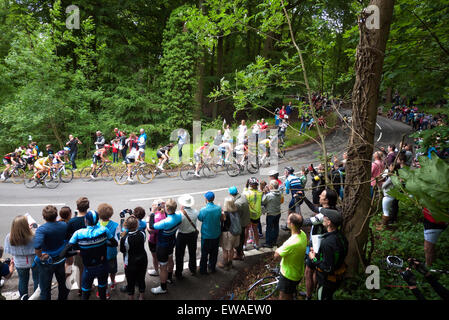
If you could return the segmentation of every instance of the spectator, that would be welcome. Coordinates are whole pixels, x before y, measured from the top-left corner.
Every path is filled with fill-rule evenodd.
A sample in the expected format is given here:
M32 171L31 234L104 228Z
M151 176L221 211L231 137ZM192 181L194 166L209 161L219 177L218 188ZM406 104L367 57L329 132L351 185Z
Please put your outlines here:
M47 156L51 154L54 154L54 152L52 148L52 145L51 144L47 144L46 147Z
M35 292L37 290L39 283L39 271L37 266L34 262L35 254L33 242L34 238L34 232L29 224L26 216L18 215L20 216L15 217L12 223L10 233L6 236L5 243L5 252L12 255L13 259L19 278L18 289L21 300L28 300L28 286L31 269Z
M220 206L214 204L215 194L209 190L205 195L206 206L201 209L198 216L198 220L202 222L201 229L201 249L200 268L199 272L203 275L207 275L209 270L213 274L216 270L216 266L218 255L220 235L221 233L221 228L222 210Z
M320 195L325 188L324 166L320 163L316 169L314 168L312 164L308 167L308 171L309 171L312 178L312 201L314 205L318 205L319 203L319 199Z
M282 196L279 190L279 183L275 180L271 180L269 186L269 191L264 194L262 198L262 204L266 209L267 216L266 219L266 240L263 246L266 247L271 248L276 245L279 233L279 222L281 214L281 210Z
M154 294L160 294L167 293L167 283L172 283L172 276L174 267L173 252L176 242L176 232L182 221L182 214L176 212L177 204L173 199L169 199L165 205L167 216L165 219L156 223L150 219L150 228L154 229L159 231L157 239L156 251L157 257L160 267L160 279L161 283L159 287L153 288L150 290Z
M72 212L69 206L64 206L60 209L59 213L59 217L60 217L59 221L63 221L63 222L67 223L71 220L72 216Z
M40 296L40 300L51 300L51 287L53 275L55 275L58 285L58 300L66 300L69 292L65 283L65 270L64 266L65 258L59 256L64 248L67 231L67 223L60 221L56 221L58 214L57 210L53 205L48 205L43 209L42 214L45 223L36 230L34 241L34 245L36 256L36 260L39 270L39 286L41 291Z
M449 224L445 222L436 221L433 217L431 212L427 208L423 208L422 212L424 217L423 223L424 227L424 247L425 261L425 265L429 268L431 267L434 261L436 256L435 251L436 244L442 232L446 229Z
M279 117L281 120L284 119L286 114L285 106L284 104L281 108L281 110L279 112Z
M175 275L177 279L183 279L182 273L184 261L184 257L186 246L187 246L189 254L189 261L188 266L192 275L196 274L197 267L196 256L198 232L196 225L198 217L198 211L192 208L194 204L194 198L190 195L183 195L177 200L181 207L182 217L182 221L177 233L176 244L176 268Z
M73 135L69 135L69 140L66 144L70 149L69 153L69 157L72 164L72 167L73 171L77 171L77 168L75 160L78 152L78 144L82 144L82 142L76 136L74 139Z
M138 229L140 230L138 231L145 231L147 227L147 224L145 220L144 219L146 214L144 208L143 208L139 206L133 209L133 215L137 217L138 219L139 225Z
M241 124L238 128L237 144L243 144L245 139L245 137L247 134L247 128L245 120L243 120L242 119Z
M147 134L146 134L144 129L142 127L140 130L140 135L138 141L139 152L141 153L141 160L145 161L145 150L147 142Z
M232 139L231 131L230 126L229 124L226 124L226 120L224 120L223 123L223 141L228 141Z
M104 147L105 143L105 139L101 131L97 131L96 134L96 140L94 144L95 144L96 148L96 150L98 150Z
M84 197L80 197L76 202L78 212L75 212L75 217L70 220L67 224L67 231L66 240L68 241L76 231L86 227L84 218L87 213L90 204L88 198ZM84 268L82 258L79 253L73 257L72 271L73 273L74 266L77 270L78 278L76 279L79 290L78 291L78 296L82 296L81 283L81 278Z
M111 141L112 148L113 160L112 162L114 163L118 163L119 162L118 158L118 154L119 150L120 140L119 138L115 138L115 139Z
M234 204L236 205L239 216L241 228L241 231L239 239L239 243L236 248L236 252L233 258L235 260L244 260L244 252L243 248L245 241L246 230L250 222L250 218L249 207L247 199L244 195L238 193L238 189L234 186L228 189L229 194L234 198Z
M285 110L286 111L285 118L285 119L289 119L291 114L293 110L292 102L290 101Z
M239 244L239 239L241 231L240 218L239 220L238 210L233 197L226 197L224 201L223 210L220 241L220 245L223 251L223 262L218 264L219 267L224 268L224 270L229 271L232 267L232 263L234 252L234 248L237 248Z
M97 277L99 296L102 301L107 299L108 271L107 248L109 246L115 247L119 244L109 230L99 224L99 217L97 212L93 210L89 210L84 218L85 220L86 228L80 229L73 234L68 243L60 254L60 257L65 257L69 251L79 247L81 256L83 260L84 269L82 276L82 300L89 300L92 285L94 280Z
M381 188L382 184L382 182L380 182L378 178L383 172L385 168L382 159L382 152L378 151L374 153L374 161L372 162L371 173L371 179L372 177L371 184L371 197L373 196L375 187Z
M114 212L112 206L106 203L101 203L97 208L99 219L99 225L107 229L118 243L120 240L120 233L119 224L111 220ZM107 246L107 256L108 272L111 280L111 284L110 289L114 290L116 285L115 278L118 271L118 267L117 258L118 252L117 247ZM97 297L99 297L99 291L97 291Z
M145 281L146 269L148 264L148 260L144 245L145 245L145 231L139 230L139 221L133 214L125 220L124 226L127 230L122 233L122 237L120 241L120 252L122 252L124 256L124 264L125 274L127 281L127 289L129 300L134 300L135 285L138 284L139 290L139 300L144 300L144 294L146 287Z
M385 160L385 165L387 168L392 164L393 164L396 158L397 153L396 150L395 152L396 148L394 144L390 144L387 149L388 151Z
M320 211L323 215L323 226L328 230L322 237L318 251L316 253L313 248L311 248L308 255L312 265L316 268L316 276L318 284L318 300L332 300L334 293L341 284L344 272L346 271L346 267L344 263L348 250L348 243L346 238L337 228L344 222L341 215L337 210L327 209L325 208Z
M280 124L278 130L278 134L280 142L282 143L284 140L287 128L288 128L288 124L286 120L284 119L283 119Z
M181 164L182 160L182 150L183 146L187 143L188 136L188 132L184 129L180 129L178 132L178 151L179 161Z
M286 167L284 172L286 177L285 182L285 190L286 194L291 193L291 200L288 207L288 212L289 214L294 212L299 213L301 212L300 208L301 202L297 197L297 192L304 189L303 181L299 177L294 174L294 169L291 167Z
M158 200L154 200L152 206L149 218L148 219L147 230L149 234L148 241L148 246L150 250L152 257L153 265L154 269L148 272L150 276L159 276L159 264L157 258L156 250L158 230L150 229L150 221L154 221L156 223L166 218L165 209L165 202L161 199Z
M394 166L392 162L389 167L388 171L382 174L383 179L382 188L383 193L382 206L383 211L382 218L382 223L377 228L377 230L381 230L385 227L392 222L389 218L393 216L393 205L394 197L390 196L387 191L391 190L394 186L390 174L393 174L399 167L399 165Z
M1 261L0 262L0 280L3 284L3 280L2 278L7 279L9 279L12 275L14 271L14 260L10 260L9 263ZM0 287L0 300L6 300L6 298L5 297L1 295L1 287L4 285L2 284ZM2 258L4 250L4 248L0 246L0 258Z
M126 157L128 147L126 142L127 140L127 138L125 132L121 131L120 133L119 148L120 153L121 151L122 159L125 159Z
M290 238L284 242L282 246L277 249L274 254L274 258L277 259L281 258L280 269L279 289L280 293L279 298L281 300L292 300L293 296L296 292L296 288L304 274L304 259L307 243L307 236L301 229L303 220L301 215L295 213L288 215L287 224L291 232Z
M258 190L259 182L257 178L253 177L249 179L247 187L244 192L248 202L250 215L250 223L247 229L245 240L246 241L249 234L249 229L252 229L254 236L254 242L255 240L254 248L257 250L259 247L259 238L258 225L260 222L260 218L262 211L262 192Z

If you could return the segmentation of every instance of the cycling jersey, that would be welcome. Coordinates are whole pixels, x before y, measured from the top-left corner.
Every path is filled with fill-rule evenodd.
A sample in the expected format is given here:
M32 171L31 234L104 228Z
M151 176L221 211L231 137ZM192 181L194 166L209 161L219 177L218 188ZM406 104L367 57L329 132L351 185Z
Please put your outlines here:
M79 246L81 255L83 262L84 266L90 267L91 266L95 266L101 264L105 262L107 258L107 240L114 238L114 237L108 229L97 224L98 225L92 226L88 226L75 232L69 241L70 244Z
M182 214L178 212L174 214L168 214L166 218L156 223L150 220L150 228L157 230L159 230L157 238L157 246L168 247L174 244L176 232L181 224L182 220Z
M287 194L291 192L293 196L297 191L298 191L303 189L304 187L302 182L301 179L296 176L292 174L290 174L285 181L285 190Z
M35 165L36 167L40 167L42 168L47 165L47 166L50 165L50 159L47 157L43 157L45 158L41 158L37 160L36 159Z

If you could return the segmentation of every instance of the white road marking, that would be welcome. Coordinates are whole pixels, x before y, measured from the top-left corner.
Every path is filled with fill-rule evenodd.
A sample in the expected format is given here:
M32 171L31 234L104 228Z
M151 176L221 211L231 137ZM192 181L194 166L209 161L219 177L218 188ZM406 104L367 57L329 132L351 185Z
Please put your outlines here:
M227 186L226 188L222 188L210 190L202 191L191 193L186 192L181 194L171 195L167 195L154 197L148 198L132 199L129 201L143 201L150 200L163 199L174 198L179 197L186 194L194 195L199 194L204 194L209 191L215 192L224 191L229 189Z
M0 204L0 207L32 207L52 205L55 206L63 206L67 204L63 203L46 203L44 204Z
M380 133L379 137L377 141L378 142L381 140L382 136L382 129L380 125L376 122L376 124L380 131Z

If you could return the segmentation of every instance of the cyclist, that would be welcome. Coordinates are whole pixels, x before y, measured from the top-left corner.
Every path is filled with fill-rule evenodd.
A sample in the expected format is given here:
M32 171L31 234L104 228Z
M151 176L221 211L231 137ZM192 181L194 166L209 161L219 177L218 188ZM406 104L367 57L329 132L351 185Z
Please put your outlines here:
M51 164L53 160L54 156L54 154L50 154L46 157L40 158L34 162L34 167L35 175L34 173L33 178L34 180L36 176L42 173L51 168Z
M262 148L262 150L265 146L265 151L262 156L260 160L261 163L263 163L265 159L268 159L268 165L270 164L269 160L270 156L270 151L272 143L271 136L267 138L260 141L259 142L259 146L263 147Z
M209 157L210 155L209 148L209 144L210 143L206 142L194 152L194 157L196 166L195 167L195 176L200 177L199 172L200 167L203 157L204 156Z
M53 166L57 169L59 169L61 165L65 163L65 161L64 161L67 156L69 152L70 148L66 147L64 149L57 152L54 156L53 162Z
M127 172L128 176L127 181L132 182L131 174L131 170L134 162L138 162L139 163L143 162L143 160L141 160L141 153L135 142L136 141L132 141L130 145L130 153L126 155L125 159L125 163L127 166Z
M108 158L107 160L108 151L111 147L110 145L106 144L101 148L96 150L93 155L92 160L93 163L92 168L91 175L90 175L92 179L95 179L94 173L95 173L97 167L97 163L100 162L101 162L101 166L103 166L105 162L109 162Z
M165 171L164 170L163 166L166 161L169 161L170 157L170 155L169 154L174 145L175 144L171 143L167 145L158 149L157 154L157 156L159 160L159 162L157 166L161 171Z
M16 152L12 152L7 154L3 157L3 162L6 167L1 176L1 181L7 180L6 179L5 173L9 175L9 169L13 166L17 165L19 162L19 154Z

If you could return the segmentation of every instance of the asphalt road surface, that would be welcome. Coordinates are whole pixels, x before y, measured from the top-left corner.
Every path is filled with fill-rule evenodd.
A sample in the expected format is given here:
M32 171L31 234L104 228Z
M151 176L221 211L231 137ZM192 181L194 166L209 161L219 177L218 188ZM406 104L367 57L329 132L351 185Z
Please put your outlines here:
M124 209L142 206L148 212L154 199L160 198L165 199L172 198L176 199L183 194L190 193L195 199L194 208L199 209L205 205L204 193L210 190L214 191L216 196L215 203L222 205L224 199L228 194L227 189L234 184L241 193L248 178L252 176L247 172L235 178L230 178L224 170L213 178L204 178L185 181L180 178L169 178L162 175L156 177L150 184L144 185L137 182L122 186L117 185L112 181L99 181L85 182L75 179L69 184L60 184L57 188L52 190L39 186L34 189L28 189L23 185L16 185L10 182L0 183L0 244L2 245L5 238L10 229L11 223L14 217L19 214L30 213L40 225L44 222L41 215L42 209L46 204L54 204L58 209L65 205L71 207L73 212L76 208L76 200L83 196L89 197L91 209L96 209L101 202L109 203L114 209L112 220L119 222L119 212ZM402 134L411 132L410 126L378 115L375 139L375 145L385 147L391 143L399 144ZM288 165L292 166L297 170L303 165L307 166L311 163L318 164L316 152L320 150L318 145L313 144L287 152L288 161L278 163L279 171L283 173L283 168ZM349 130L338 129L326 138L329 153L335 152L341 157L347 146ZM286 213L290 195L287 195L281 210ZM301 209L304 216L308 217L311 213L305 204ZM282 213L280 225L285 225L287 214ZM268 175L257 174L258 180L268 180ZM123 262L119 258L119 270L123 270ZM197 258L199 258L200 246L198 246ZM153 266L149 255L149 267ZM265 218L262 218L262 225L265 226Z

